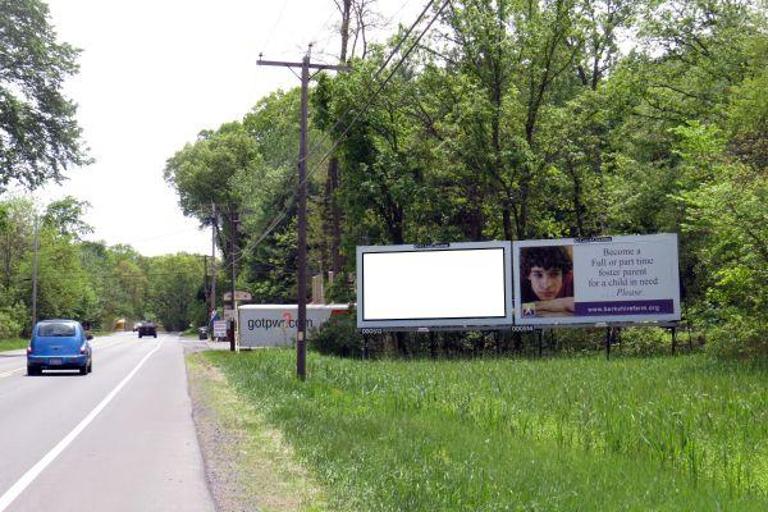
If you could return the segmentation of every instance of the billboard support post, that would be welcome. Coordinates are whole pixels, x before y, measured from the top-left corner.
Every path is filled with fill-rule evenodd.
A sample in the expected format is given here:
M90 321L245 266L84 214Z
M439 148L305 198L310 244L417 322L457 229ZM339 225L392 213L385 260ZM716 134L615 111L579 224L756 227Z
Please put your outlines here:
M676 327L672 327L671 330L672 343L671 348L673 356L676 352Z
M541 358L543 353L543 331L542 329L538 329L538 354L539 358Z
M430 332L429 334L430 352L430 356L433 360L437 359L437 343L434 332Z
M606 360L610 360L610 349L611 341L612 327L608 326L606 328L605 344L606 354Z

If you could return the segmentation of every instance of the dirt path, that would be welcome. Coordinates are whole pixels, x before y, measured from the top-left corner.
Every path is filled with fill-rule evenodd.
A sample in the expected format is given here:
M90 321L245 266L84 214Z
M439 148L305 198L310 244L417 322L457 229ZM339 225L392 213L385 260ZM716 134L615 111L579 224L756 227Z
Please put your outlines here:
M321 488L313 481L306 470L298 464L292 450L279 433L268 425L254 407L244 401L229 387L225 377L199 353L187 355L187 366L190 396L193 404L193 416L211 490L218 512L261 512L306 511L319 512L327 509Z

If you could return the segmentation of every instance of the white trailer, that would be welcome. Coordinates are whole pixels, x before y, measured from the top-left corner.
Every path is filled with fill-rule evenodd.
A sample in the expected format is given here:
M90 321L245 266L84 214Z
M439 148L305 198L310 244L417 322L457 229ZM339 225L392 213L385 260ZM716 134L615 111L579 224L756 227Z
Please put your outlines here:
M250 304L238 306L239 343L240 347L245 348L280 346L291 346L295 345L296 329L298 318L298 306L294 304L264 304L260 305ZM335 315L348 314L349 305L339 304L320 305L308 304L306 308L307 316L307 329L309 333L315 329Z

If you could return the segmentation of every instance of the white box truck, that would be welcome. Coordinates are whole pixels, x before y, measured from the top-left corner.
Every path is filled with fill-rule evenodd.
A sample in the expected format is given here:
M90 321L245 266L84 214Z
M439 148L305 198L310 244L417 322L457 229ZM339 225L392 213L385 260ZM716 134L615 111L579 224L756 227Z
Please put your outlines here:
M252 304L238 306L239 344L241 348L249 348L279 346L291 346L295 344L298 316L298 306L294 304ZM307 313L307 328L308 334L335 315L348 314L349 306L345 304L336 304L320 305L308 304L306 309Z

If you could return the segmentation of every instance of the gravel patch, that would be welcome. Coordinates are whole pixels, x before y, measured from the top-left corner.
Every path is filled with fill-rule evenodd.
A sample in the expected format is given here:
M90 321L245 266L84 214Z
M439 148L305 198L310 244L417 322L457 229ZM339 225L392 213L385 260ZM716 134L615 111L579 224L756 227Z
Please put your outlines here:
M245 402L229 387L225 376L201 354L191 354L186 357L192 412L205 465L208 484L218 512L245 512L322 511L326 510L322 491L303 467L298 464L291 448L282 438L280 432L268 426L252 405ZM197 352L201 347L189 346L189 352Z

